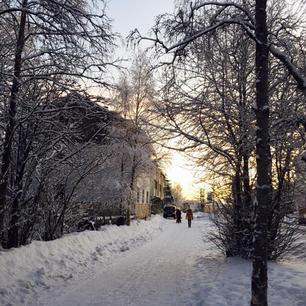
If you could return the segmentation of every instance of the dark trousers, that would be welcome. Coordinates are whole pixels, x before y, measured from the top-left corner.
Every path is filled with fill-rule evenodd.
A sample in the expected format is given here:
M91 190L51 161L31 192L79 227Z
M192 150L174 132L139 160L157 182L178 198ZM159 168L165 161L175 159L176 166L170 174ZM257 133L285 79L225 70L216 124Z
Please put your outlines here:
M192 219L188 220L188 226L190 229L191 225L191 220Z

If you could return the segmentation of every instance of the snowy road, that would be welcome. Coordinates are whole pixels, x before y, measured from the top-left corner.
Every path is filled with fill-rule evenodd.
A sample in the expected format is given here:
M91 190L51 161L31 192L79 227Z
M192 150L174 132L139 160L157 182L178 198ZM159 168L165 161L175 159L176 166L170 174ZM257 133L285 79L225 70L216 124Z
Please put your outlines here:
M7 306L208 306L246 306L250 303L251 262L237 258L225 258L212 243L204 240L212 226L208 216L194 214L202 218L195 218L190 229L185 220L180 224L176 224L174 220L166 220L157 215L146 221L135 221L129 226L105 226L99 231L67 234L60 239L48 242L34 241L30 245L0 253L0 305ZM305 247L290 255L288 262L278 263L269 263L269 306L305 306L306 296L306 279ZM305 235L300 239L305 244Z
M106 267L101 269L98 275L70 291L65 295L58 297L53 301L53 305L63 306L108 305L140 305L189 305L186 299L186 293L189 289L190 284L193 284L192 275L193 266L203 250L204 246L201 230L203 227L203 222L194 222L192 228L187 228L186 221L181 224L177 224L172 220L166 220L163 231L159 236L143 246L135 250L126 253Z
M101 266L97 274L91 278L72 287L53 299L49 296L45 302L40 301L39 305L52 306L119 306L123 305L140 306L184 306L242 306L249 305L250 293L251 266L250 262L235 258L225 259L212 244L203 240L208 230L211 226L210 221L207 217L194 220L192 228L188 228L185 219L182 224L177 224L172 220L164 220L163 229L155 238L138 248L124 253L110 261L108 265ZM286 305L305 306L306 293L304 281L306 274L305 265L290 267L283 265L271 263L269 267L270 274L269 305Z

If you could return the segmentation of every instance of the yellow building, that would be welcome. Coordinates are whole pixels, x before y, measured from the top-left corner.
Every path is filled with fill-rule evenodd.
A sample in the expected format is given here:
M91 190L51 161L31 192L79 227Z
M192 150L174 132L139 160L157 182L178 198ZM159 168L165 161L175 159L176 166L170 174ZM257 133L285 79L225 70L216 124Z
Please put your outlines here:
M136 193L135 214L136 218L140 218L142 219L148 217L151 213L152 202L153 200L153 205L157 205L161 208L161 203L163 203L164 197L164 191L166 183L166 178L162 171L156 165L152 172L141 175L136 181Z
M160 198L162 201L164 198L164 190L166 182L166 178L165 176L160 169L156 167L154 174L152 178L151 193L151 197L154 198Z
M151 181L151 177L150 173L145 173L136 179L136 189L135 210L135 217L141 219L148 217L150 214L150 205Z

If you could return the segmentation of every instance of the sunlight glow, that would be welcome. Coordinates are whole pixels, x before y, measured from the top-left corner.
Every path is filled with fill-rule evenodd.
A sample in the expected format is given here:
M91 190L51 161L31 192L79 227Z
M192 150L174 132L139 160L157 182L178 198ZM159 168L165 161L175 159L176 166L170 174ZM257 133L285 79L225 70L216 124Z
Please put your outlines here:
M196 184L194 175L192 169L188 164L188 161L184 158L182 154L177 152L172 152L172 162L170 166L166 170L166 174L171 183L179 183L182 188L184 198L190 200L195 200L199 198L200 188L199 184Z

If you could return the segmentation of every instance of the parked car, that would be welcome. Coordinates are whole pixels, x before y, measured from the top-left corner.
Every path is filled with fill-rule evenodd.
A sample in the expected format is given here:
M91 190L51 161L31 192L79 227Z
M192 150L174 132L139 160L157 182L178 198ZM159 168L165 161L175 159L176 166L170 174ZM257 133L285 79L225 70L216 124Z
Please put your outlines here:
M163 217L166 218L167 218L171 217L175 219L176 217L176 206L174 205L166 205L163 210Z

